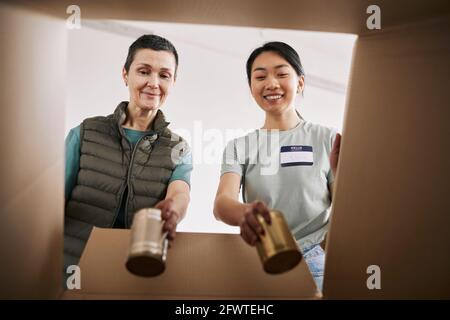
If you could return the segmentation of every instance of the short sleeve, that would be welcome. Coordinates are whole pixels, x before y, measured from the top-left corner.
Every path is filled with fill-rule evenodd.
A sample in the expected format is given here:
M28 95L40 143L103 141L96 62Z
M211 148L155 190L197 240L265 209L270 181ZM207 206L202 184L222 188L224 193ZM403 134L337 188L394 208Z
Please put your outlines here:
M223 153L221 168L221 176L226 173L231 172L239 174L241 176L243 175L245 163L239 158L238 153L236 139L229 141Z
M189 186L191 185L190 180L191 173L193 169L192 160L192 154L188 151L183 157L178 165L177 165L172 173L169 183L174 181L176 180L180 180L185 181Z
M79 169L81 152L80 148L80 126L78 126L72 129L71 129L65 140L65 196L66 202L69 198L75 185Z

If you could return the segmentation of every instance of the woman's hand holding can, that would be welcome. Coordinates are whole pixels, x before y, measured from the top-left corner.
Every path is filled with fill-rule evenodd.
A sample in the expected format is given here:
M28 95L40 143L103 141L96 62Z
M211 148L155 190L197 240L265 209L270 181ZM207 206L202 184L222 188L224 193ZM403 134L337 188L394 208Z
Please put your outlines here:
M244 214L241 219L239 224L241 237L243 238L245 242L252 246L254 246L259 239L259 236L264 234L264 230L257 218L256 215L260 214L269 225L271 221L269 209L265 203L261 201L255 201L248 204L246 204L246 208Z
M169 241L173 241L175 237L177 224L178 224L180 215L176 211L173 200L169 198L161 201L155 205L155 208L160 209L162 218L165 222L163 227L163 231L167 233L167 237Z

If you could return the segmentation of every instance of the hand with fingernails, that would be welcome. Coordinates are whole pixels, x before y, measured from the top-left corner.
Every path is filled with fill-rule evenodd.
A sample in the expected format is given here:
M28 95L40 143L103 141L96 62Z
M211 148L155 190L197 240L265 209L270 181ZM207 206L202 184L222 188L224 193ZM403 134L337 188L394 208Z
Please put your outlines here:
M162 218L165 222L163 226L163 232L167 232L167 238L169 241L169 245L174 240L176 233L176 228L179 221L180 216L176 211L174 207L174 203L172 199L168 198L159 202L155 206L155 208L160 209Z
M250 245L253 246L259 241L260 235L264 235L264 230L257 218L258 214L262 216L269 225L271 222L269 211L269 209L264 202L260 201L255 201L246 205L247 207L244 214L241 219L239 223L240 230L240 234L244 241Z

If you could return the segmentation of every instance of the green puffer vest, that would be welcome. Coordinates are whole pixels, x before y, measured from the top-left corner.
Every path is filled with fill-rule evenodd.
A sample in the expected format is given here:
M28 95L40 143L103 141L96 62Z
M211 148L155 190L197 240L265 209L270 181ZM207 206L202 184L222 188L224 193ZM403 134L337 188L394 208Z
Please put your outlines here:
M113 114L106 117L95 117L84 120L80 129L81 150L80 165L76 184L66 205L65 211L64 236L64 274L68 265L77 265L93 226L105 228L112 228L119 212L124 191L128 186L128 192L125 210L125 227L130 229L134 213L141 208L152 207L165 197L169 180L175 167L188 150L188 146L184 139L173 133L167 128L168 124L162 112L158 110L151 129L156 133L140 138L133 151L130 142L126 139L122 126L126 118L126 109L129 102L121 102Z

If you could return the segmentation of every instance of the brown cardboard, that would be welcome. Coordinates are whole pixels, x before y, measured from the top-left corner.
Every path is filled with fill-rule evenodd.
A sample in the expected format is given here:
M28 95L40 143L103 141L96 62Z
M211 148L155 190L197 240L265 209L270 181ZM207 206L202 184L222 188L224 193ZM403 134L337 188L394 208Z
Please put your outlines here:
M0 246L0 298L56 298L61 294L60 274L62 259L63 198L64 104L65 59L66 35L65 30L58 19L0 3L0 69L3 77L0 93L1 116L0 135L1 162L0 167L0 211L1 215L0 232L1 237Z
M366 29L366 9L373 1L324 1L289 1L281 2L250 0L211 1L207 0L179 1L79 1L82 18L126 19L285 28L358 34L349 88L338 176L335 185L332 219L328 238L324 290L324 298L450 298L450 242L448 205L445 201L449 174L449 77L449 41L450 7L447 0L423 1L419 0L375 1L381 8L382 30ZM1 199L14 199L2 204L2 249L1 290L1 297L54 297L59 288L57 267L61 261L63 172L56 163L63 153L63 84L62 73L65 55L63 42L66 7L56 0L38 1L20 0L0 5L2 46L0 66L11 76L1 89L2 115L2 151L5 155L1 168L1 179L12 185L2 188ZM262 291L260 276L240 277L251 269L256 271L257 255L239 244L237 235L180 234L169 256L168 267L177 266L173 276L183 275L182 286L176 288L167 278L170 290L161 288L157 291L127 276L105 283L98 280L103 273L109 278L114 274L101 268L102 264L91 264L96 258L96 245L111 253L101 259L118 259L116 248L126 246L126 231L96 231L81 262L84 280L81 292L66 293L66 298L147 297L215 297L236 298L271 292L273 298L290 296L315 297L304 263L295 271L302 288L292 287L289 292L279 290L278 283L270 283ZM366 285L368 265L380 265L382 290L369 290ZM233 270L236 255L250 263L235 273L227 272L217 273L213 266ZM212 293L203 277L216 285L223 279L255 282L238 286L228 281ZM33 62L36 52L49 54L46 69L43 73ZM194 252L204 259L190 262L203 270L202 277L184 264ZM11 97L19 96L25 78L31 101L14 101ZM19 65L33 77L18 77L8 68ZM6 140L10 128L24 132L19 141ZM19 46L25 35L32 45L37 51L27 51ZM59 25L49 28L46 23L54 18L36 13L41 12L58 17ZM44 50L39 43L46 47L50 44L54 50ZM10 50L11 46L21 48L20 52ZM206 253L215 256L214 260L207 259Z
M293 269L283 274L271 275L264 272L255 248L247 245L238 234L178 233L172 246L168 251L166 269L162 275L151 278L140 277L129 273L125 266L130 234L130 230L105 229L94 228L80 262L81 278L81 290L66 291L63 298L68 299L303 299L307 298L311 299L320 297L306 263L303 261Z
M450 7L447 0L429 0L425 2L421 0L332 0L280 0L276 2L256 0L191 0L187 1L179 0L163 1L119 0L103 1L79 0L75 3L80 7L82 19L112 19L154 21L205 24L292 29L360 34L366 33L367 6L376 4L382 8L382 24L383 28L405 24L445 15L450 13ZM9 0L15 3L51 14L64 19L68 17L65 10L69 3L65 4L58 0Z
M449 145L450 57L450 18L441 19L387 30L382 33L359 38L355 48L352 76L344 126L341 154L329 235L327 244L328 248L324 284L324 296L332 298L450 298L450 240L449 235L450 217L447 198L450 157ZM369 265L378 265L381 269L381 290L369 290L365 282L369 276L366 272Z

